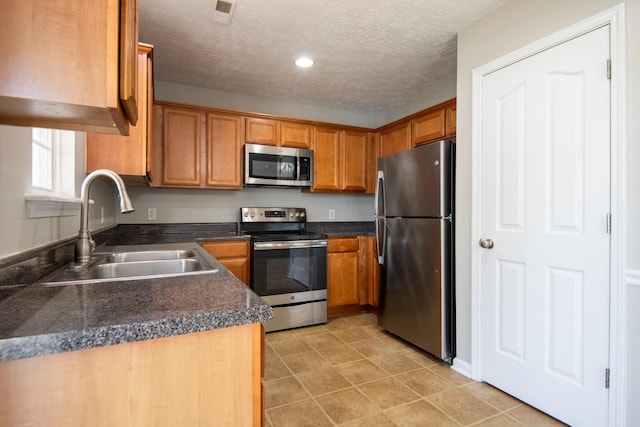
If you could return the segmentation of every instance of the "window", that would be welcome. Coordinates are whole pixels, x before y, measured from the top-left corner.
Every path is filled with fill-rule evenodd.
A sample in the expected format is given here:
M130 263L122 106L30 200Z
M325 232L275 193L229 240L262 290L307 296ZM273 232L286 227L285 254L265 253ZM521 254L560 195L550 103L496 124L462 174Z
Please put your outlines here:
M60 196L75 197L74 183L75 159L75 132L53 129L32 128L32 184L34 191L40 194L55 194Z
M51 129L32 128L32 192L25 195L28 218L38 218L77 215L79 211L80 203L79 199L75 198L75 132Z

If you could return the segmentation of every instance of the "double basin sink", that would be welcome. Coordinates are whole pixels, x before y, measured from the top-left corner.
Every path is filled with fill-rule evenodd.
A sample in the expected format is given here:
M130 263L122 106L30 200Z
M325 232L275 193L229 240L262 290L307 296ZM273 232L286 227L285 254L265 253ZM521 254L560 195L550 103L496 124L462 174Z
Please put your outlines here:
M122 250L121 246L117 247L112 251L103 248L93 254L92 261L86 265L80 265L73 263L43 279L42 284L48 286L94 283L113 281L133 280L184 275L217 273L218 269L202 256L199 250L195 247L189 248L183 244L165 245L146 245L142 248L134 246L129 250Z

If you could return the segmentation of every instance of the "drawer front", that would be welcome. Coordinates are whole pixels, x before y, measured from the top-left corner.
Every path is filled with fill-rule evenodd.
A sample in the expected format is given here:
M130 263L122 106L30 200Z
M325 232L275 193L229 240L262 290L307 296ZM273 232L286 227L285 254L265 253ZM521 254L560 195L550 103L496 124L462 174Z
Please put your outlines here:
M359 249L359 242L357 237L350 238L328 238L328 253L343 252L357 252Z
M223 242L209 242L201 243L201 246L217 259L231 258L244 257L249 257L250 249L250 242L248 241L230 242L227 241Z

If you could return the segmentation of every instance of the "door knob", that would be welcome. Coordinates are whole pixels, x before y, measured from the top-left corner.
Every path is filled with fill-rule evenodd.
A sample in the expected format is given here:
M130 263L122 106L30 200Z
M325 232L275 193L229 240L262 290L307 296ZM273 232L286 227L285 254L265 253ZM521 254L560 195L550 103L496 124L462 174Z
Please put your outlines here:
M492 249L494 246L494 242L490 239L480 239L479 244L482 248L488 249Z

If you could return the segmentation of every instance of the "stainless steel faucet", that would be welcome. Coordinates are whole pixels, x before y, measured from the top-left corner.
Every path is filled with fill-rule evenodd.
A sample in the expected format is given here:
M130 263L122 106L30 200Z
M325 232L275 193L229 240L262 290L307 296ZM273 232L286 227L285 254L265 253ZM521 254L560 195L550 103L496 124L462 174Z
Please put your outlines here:
M95 243L91 237L88 227L88 219L89 211L88 207L89 199L89 187L96 178L102 176L110 178L115 183L119 196L121 213L126 213L133 212L135 209L132 202L129 197L124 183L120 176L111 170L103 169L99 169L89 174L84 180L81 186L81 197L80 228L78 238L75 249L75 255L76 263L83 264L87 264L91 259L92 252L95 247Z

